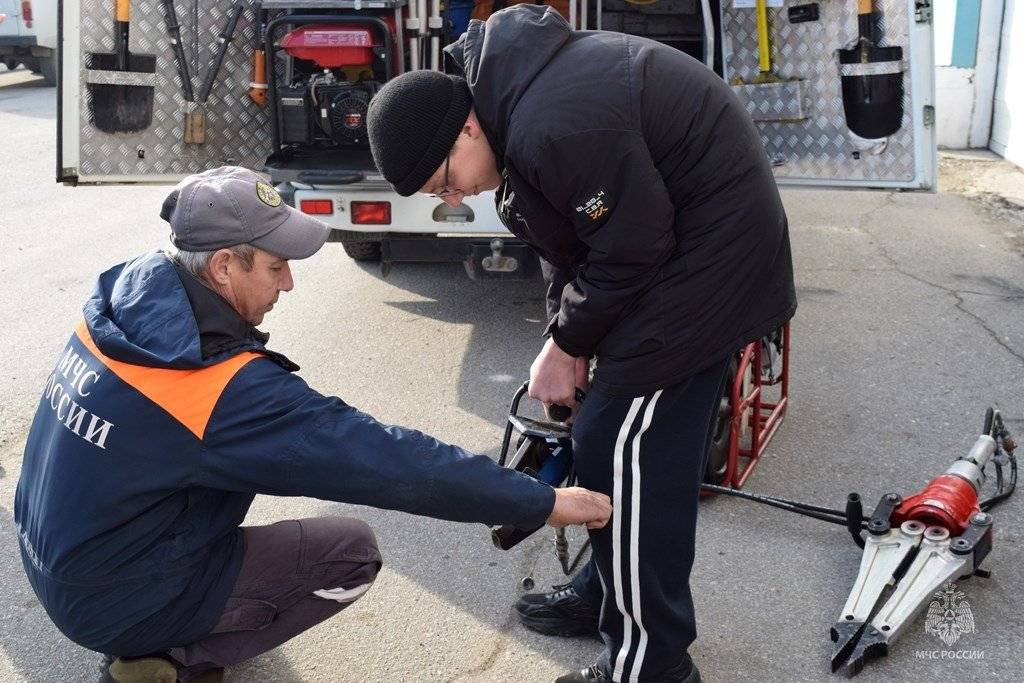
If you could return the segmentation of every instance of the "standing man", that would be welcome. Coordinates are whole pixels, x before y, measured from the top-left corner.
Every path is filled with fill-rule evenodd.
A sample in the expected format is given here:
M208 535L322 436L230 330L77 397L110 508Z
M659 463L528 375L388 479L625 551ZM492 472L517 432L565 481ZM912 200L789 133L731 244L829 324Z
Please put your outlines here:
M326 242L328 226L286 205L273 187L247 169L224 167L185 178L166 199L160 216L170 223L172 248L145 254L103 272L46 385L28 438L15 503L15 518L25 570L40 601L58 628L74 642L113 658L108 675L120 683L221 680L222 668L272 649L344 609L369 589L382 563L373 532L362 520L340 517L289 520L266 526L240 526L256 494L306 496L404 511L448 520L521 525L604 524L610 513L607 496L576 488L557 489L411 429L382 424L340 400L316 392L296 375L297 365L266 347L268 336L256 328L283 293L294 288L288 260L308 258Z
M613 524L591 532L594 563L570 585L547 595L525 595L516 607L526 626L552 634L592 632L597 622L607 649L593 667L563 676L558 681L700 681L687 650L697 636L689 580L693 559L698 495L708 441L731 354L789 321L796 308L787 220L760 138L744 108L717 75L683 53L646 39L611 32L574 32L558 13L544 6L518 5L476 22L446 52L457 77L426 71L409 72L389 82L371 102L367 121L376 165L401 195L424 192L451 204L493 188L503 223L548 262L550 317L547 341L531 367L530 395L547 403L575 404L574 390L585 387L587 361L597 358L592 384L573 425L575 463L580 484L613 496Z

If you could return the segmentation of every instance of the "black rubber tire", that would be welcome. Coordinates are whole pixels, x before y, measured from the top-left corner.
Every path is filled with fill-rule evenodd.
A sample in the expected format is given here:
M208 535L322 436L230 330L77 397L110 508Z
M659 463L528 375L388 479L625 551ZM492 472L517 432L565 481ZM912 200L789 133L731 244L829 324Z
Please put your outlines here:
M345 252L349 257L356 261L365 262L376 262L381 260L381 246L379 242L367 241L360 242L358 241L343 241L342 245Z
M43 76L45 85L53 87L57 85L56 60L55 56L39 57L37 60L38 71L34 70L33 71Z
M4 59L2 63L6 66L9 71L14 71L18 67L19 63L14 57L10 58Z
M727 470L731 424L731 394L738 367L738 363L734 355L730 364L723 393L719 403L719 410L706 457L704 477L704 483L718 485L723 481Z

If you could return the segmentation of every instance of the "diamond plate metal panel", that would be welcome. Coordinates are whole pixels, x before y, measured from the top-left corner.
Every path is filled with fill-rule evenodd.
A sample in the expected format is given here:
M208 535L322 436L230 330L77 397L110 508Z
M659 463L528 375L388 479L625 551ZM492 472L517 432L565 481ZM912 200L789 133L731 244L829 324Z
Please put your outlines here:
M743 103L754 121L800 121L806 118L809 108L804 94L803 81L783 81L785 82L742 85L733 85L732 88Z
M858 37L856 1L819 2L820 21L791 24L787 16L788 6L804 4L806 0L786 0L783 8L768 7L770 38L773 70L782 79L802 79L804 94L803 113L808 117L800 121L755 121L769 156L777 166L774 171L779 179L804 179L820 181L882 181L909 182L914 179L915 165L914 130L912 116L915 106L909 71L904 71L904 114L901 128L883 142L869 142L856 137L847 128L842 104L837 50L851 46ZM755 10L735 7L729 0L722 2L723 46L725 77L730 82L737 76L749 83L758 73L758 46ZM881 25L882 45L903 47L904 59L910 58L910 36L914 19L908 0L875 0L876 11L883 14Z
M159 1L131 3L130 52L156 55L153 122L149 128L137 134L108 134L97 130L89 120L89 89L83 85L80 95L80 174L84 176L181 176L223 164L236 164L260 170L270 150L269 114L248 98L252 53L256 39L256 11L254 3L245 6L206 106L187 106L182 96L175 61ZM177 0L175 4L194 89L197 93L217 45L217 37L224 27L233 0ZM81 83L97 80L98 72L86 72L87 54L114 51L113 3L108 0L84 0L81 4ZM202 146L183 143L185 112L197 108L207 113L206 142Z

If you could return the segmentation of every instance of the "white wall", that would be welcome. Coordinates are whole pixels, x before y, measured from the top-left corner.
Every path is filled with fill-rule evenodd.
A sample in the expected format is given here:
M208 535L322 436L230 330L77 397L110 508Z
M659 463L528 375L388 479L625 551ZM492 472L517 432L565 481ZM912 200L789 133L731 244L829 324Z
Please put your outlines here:
M1005 0L999 60L999 69L994 101L993 121L990 146L995 151L1018 165L1024 166L1024 0Z
M1003 16L1004 0L982 0L976 60L974 67L966 68L951 66L957 0L942 0L933 4L933 20L936 74L936 129L938 146L949 148L984 148L989 146L993 97L995 89L999 47L998 35Z
M937 143L940 148L965 149L971 147L988 147L988 137L972 146L970 138L975 104L975 69L949 66L936 66L936 127Z

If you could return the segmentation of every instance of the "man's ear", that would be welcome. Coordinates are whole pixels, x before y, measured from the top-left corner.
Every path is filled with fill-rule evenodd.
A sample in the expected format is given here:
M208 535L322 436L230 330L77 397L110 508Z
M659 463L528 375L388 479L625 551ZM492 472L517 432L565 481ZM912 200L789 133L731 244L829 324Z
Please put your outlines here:
M471 109L463 128L462 132L471 138L474 139L482 135L482 129L480 124L473 109Z
M219 249L213 255L210 260L208 267L208 274L213 284L224 286L230 282L229 267L232 255L232 252L228 249Z

